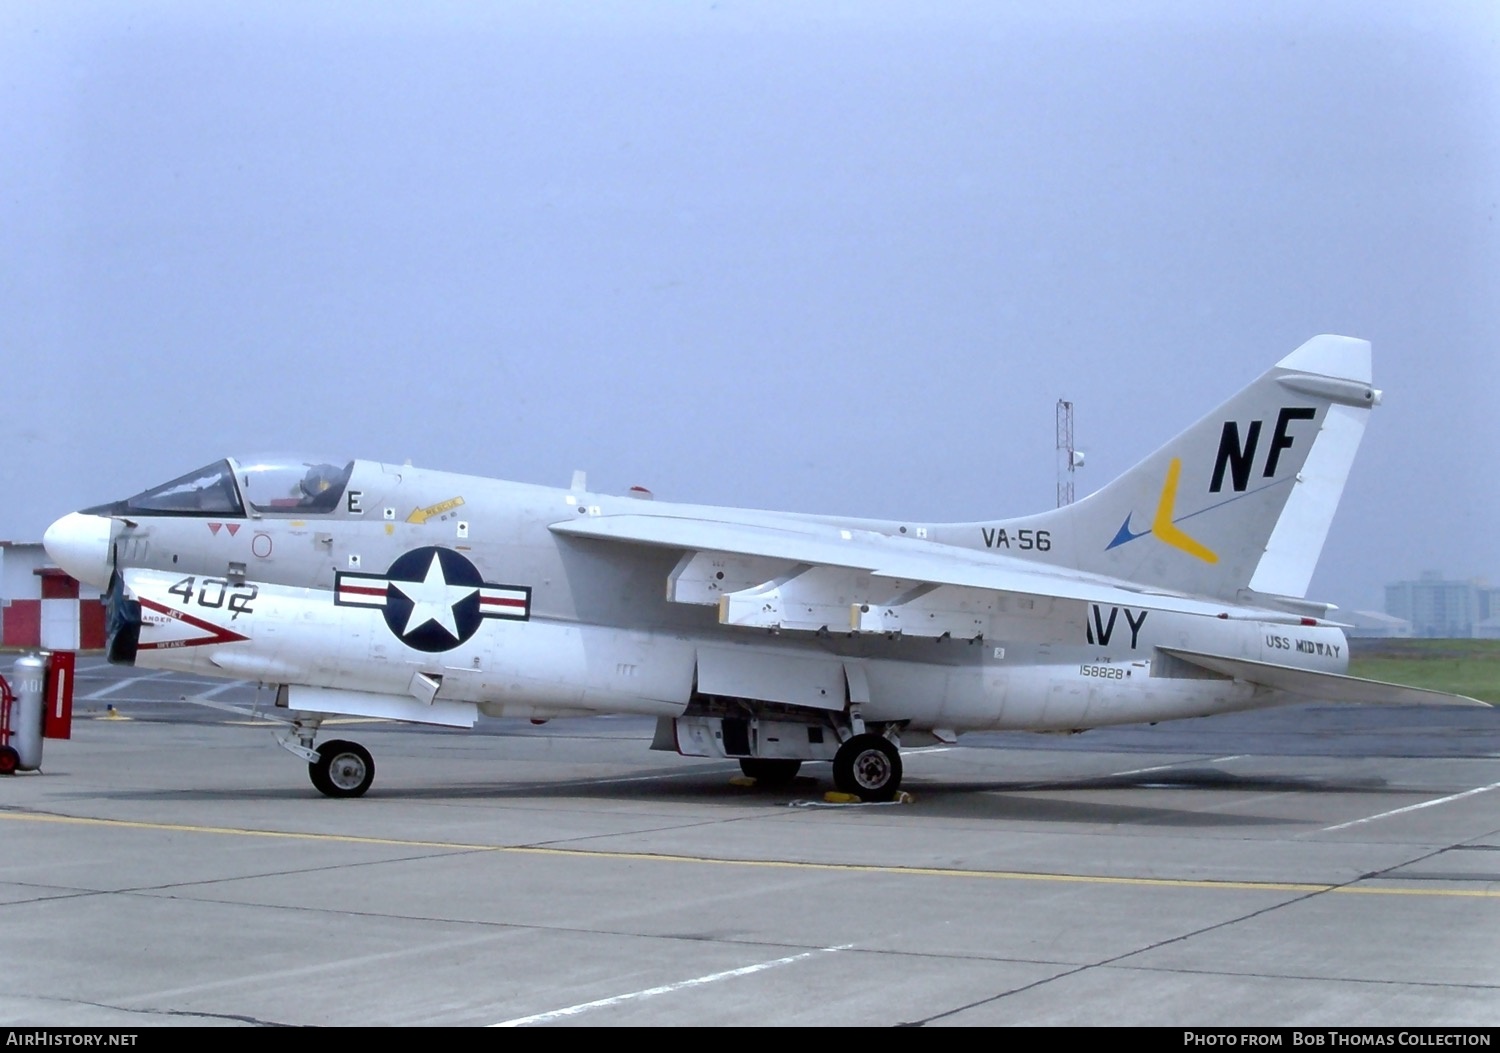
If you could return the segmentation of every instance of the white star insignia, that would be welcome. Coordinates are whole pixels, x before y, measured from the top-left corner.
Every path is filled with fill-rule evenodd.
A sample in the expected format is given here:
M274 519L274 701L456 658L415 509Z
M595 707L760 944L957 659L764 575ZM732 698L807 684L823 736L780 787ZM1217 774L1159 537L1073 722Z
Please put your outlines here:
M453 612L454 607L479 589L475 586L450 585L444 577L438 554L434 553L424 580L420 582L392 580L392 584L412 601L412 610L402 635L407 637L416 629L430 621L438 624L455 639L460 638Z

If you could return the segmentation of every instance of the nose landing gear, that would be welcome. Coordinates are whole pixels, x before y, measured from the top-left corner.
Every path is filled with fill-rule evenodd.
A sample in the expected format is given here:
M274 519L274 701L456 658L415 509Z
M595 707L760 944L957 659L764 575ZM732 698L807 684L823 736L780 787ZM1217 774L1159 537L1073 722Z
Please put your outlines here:
M342 798L362 796L369 789L374 777L374 764L370 753L358 743L342 740L330 740L317 748L317 759L309 763L309 773L312 783L320 792L329 797Z

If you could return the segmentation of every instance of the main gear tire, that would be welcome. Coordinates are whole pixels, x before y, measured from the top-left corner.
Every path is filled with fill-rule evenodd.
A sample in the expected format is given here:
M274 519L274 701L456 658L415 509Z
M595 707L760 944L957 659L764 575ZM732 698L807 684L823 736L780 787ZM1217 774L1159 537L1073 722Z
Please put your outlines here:
M800 770L801 761L797 760L766 758L742 758L739 762L743 775L755 779L758 785L769 787L782 787L791 783Z
M856 796L866 802L885 802L894 799L902 780L902 765L898 748L882 735L867 733L852 737L839 748L833 763L834 783L840 791Z

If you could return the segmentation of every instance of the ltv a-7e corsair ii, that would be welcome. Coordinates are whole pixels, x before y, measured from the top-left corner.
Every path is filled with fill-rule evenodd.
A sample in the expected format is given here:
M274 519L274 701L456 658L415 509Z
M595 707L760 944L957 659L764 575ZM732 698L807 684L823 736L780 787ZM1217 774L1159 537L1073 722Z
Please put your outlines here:
M1310 699L1368 702L1474 701L1347 677L1348 644L1326 606L1303 598L1371 409L1377 404L1367 341L1319 335L1125 475L1076 504L1023 518L967 523L857 519L676 504L592 492L507 482L365 461L223 460L135 496L61 517L46 533L45 547L60 567L108 591L108 654L114 662L274 684L282 745L309 763L313 784L328 796L361 796L371 784L375 765L363 746L343 740L314 745L321 721L339 714L472 728L480 714L533 719L622 712L657 717L653 748L739 761L745 773L771 785L790 781L803 761L831 761L837 788L870 802L893 798L903 778L899 747L953 742L965 730L1063 731L1209 715Z

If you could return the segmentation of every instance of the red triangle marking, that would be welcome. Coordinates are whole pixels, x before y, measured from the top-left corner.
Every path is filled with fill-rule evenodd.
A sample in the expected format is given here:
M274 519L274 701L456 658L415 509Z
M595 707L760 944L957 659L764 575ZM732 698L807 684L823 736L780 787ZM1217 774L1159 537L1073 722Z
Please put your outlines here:
M231 536L236 535L239 528L240 528L240 524L234 523L226 524L226 528Z
M216 537L223 524L216 522L208 522L208 527Z
M173 641L164 643L148 642L137 645L143 650L188 647L247 641L249 637L182 611L171 608L143 596L140 600L142 606L200 630L208 635L181 641Z

